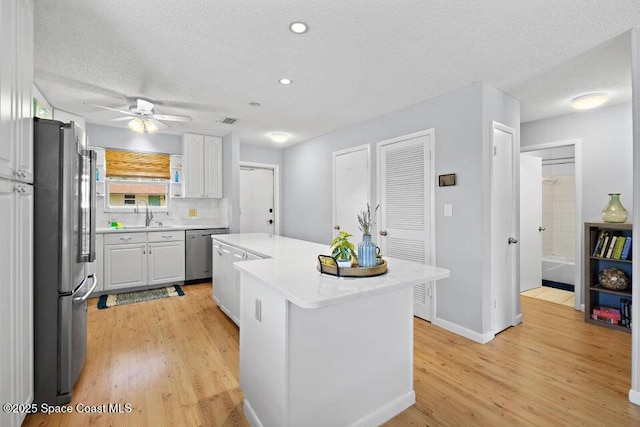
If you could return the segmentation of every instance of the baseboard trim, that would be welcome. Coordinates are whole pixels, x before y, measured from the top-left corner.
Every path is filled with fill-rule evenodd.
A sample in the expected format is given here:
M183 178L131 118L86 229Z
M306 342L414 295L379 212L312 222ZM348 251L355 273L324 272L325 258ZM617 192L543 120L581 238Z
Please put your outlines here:
M492 332L488 332L483 334L469 329L461 326L452 322L436 317L432 323L437 326L441 327L449 331L479 343L484 344L492 340L496 336Z
M415 392L413 391L400 396L373 412L357 420L348 426L350 427L364 427L377 425L381 425L411 406L415 403Z
M263 425L260 421L247 399L245 397L243 405L243 412L248 422L251 427L263 427Z
M640 391L630 389L629 394L629 401L634 404L640 406Z

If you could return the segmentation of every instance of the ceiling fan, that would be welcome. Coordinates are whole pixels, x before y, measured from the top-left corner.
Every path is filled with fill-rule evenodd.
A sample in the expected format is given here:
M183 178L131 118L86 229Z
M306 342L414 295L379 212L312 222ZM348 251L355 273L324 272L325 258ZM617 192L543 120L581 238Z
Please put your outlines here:
M136 99L136 103L129 107L129 111L121 110L114 108L92 104L90 104L96 107L125 114L126 116L113 119L109 121L120 121L129 120L128 126L134 131L140 133L154 133L160 129L166 129L170 127L161 121L192 122L191 116L158 114L154 113L154 103L143 99Z

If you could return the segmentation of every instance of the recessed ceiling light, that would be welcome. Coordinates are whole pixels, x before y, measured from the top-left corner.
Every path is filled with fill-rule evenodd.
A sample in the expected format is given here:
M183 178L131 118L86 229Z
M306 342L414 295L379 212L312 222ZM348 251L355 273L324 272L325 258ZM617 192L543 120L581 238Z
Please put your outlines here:
M279 80L280 83L284 85L290 85L292 82L292 80L287 78L283 78Z
M607 94L601 93L594 93L581 96L573 99L571 105L574 109L583 110L595 108L607 102L609 98Z
M281 132L274 132L270 134L271 140L277 143L283 143L287 141L289 137L289 135L285 133Z
M289 27L290 30L294 33L298 34L302 34L308 31L309 28L308 25L302 22L296 21L297 22L292 22Z

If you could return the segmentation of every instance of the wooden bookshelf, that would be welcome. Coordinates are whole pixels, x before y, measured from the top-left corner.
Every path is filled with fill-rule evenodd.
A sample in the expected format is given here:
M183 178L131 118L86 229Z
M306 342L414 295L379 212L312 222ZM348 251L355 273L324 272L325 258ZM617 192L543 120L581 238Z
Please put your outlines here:
M628 259L616 259L611 256L606 257L606 249L604 257L594 253L599 242L600 237L603 231L608 232L610 236L632 237L632 224L626 223L619 224L599 222L600 223L585 223L585 243L584 264L585 272L584 276L585 294L585 321L594 324L630 333L632 328L618 324L614 324L599 320L592 319L593 308L599 306L605 306L620 309L622 299L632 301L631 283L632 263L632 255L630 251ZM629 280L629 286L623 290L612 290L605 288L599 283L598 275L603 269L612 267L617 268L625 272Z

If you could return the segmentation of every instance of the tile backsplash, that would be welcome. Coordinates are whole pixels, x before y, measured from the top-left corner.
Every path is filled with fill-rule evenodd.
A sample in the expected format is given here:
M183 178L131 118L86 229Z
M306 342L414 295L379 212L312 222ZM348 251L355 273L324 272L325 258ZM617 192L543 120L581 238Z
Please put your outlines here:
M152 207L152 211L154 216L152 222L161 222L166 225L177 224L185 225L198 224L228 226L228 200L224 198L222 199L205 199L171 198L169 202L169 210L162 211ZM121 222L126 226L143 226L145 221L144 211L140 213L126 212L106 211L104 204L104 197L97 196L97 224L98 228L109 227L111 221L117 221Z

